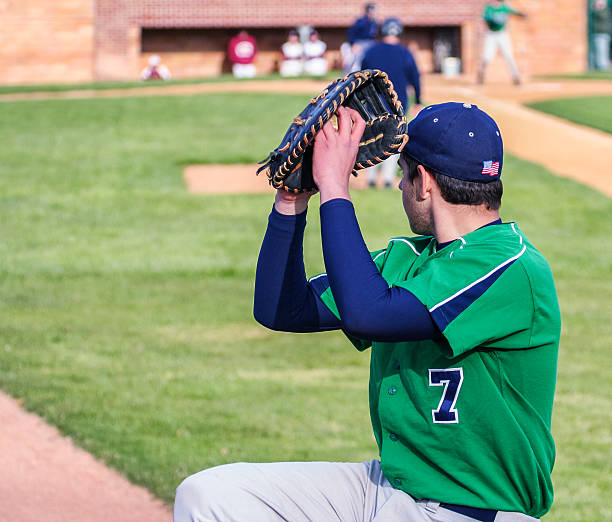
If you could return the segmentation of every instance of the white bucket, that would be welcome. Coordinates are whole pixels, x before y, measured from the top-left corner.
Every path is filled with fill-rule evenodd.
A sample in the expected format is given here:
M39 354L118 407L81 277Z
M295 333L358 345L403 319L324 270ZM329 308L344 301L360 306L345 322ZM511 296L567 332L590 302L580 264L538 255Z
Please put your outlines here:
M456 57L445 57L442 62L442 74L447 77L451 77L458 76L461 71L461 60Z

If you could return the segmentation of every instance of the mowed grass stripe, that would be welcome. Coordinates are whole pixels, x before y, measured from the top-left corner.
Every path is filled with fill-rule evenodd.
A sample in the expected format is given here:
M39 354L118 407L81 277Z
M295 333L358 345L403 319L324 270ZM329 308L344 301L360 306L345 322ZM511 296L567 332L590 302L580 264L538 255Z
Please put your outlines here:
M0 115L4 145L0 152L0 313L0 386L101 458L170 503L179 480L203 467L240 460L363 460L376 457L367 408L368 353L358 354L339 333L300 335L267 332L251 318L254 268L274 195L195 196L186 193L182 180L182 164L252 162L261 160L280 140L290 120L309 100L303 96L213 94L204 96L6 103ZM508 156L504 164L505 196L502 213L505 220L515 220L552 263L561 300L563 323L557 402L553 423L558 455L555 471L556 500L550 520L603 520L610 516L606 502L611 490L608 399L611 395L610 361L612 277L612 247L610 240L611 200L590 189L556 177L538 166ZM383 248L389 237L410 234L398 191L370 191L353 194L366 242L373 249ZM306 266L310 276L323 270L315 197L305 239Z
M612 133L612 96L594 96L592 97L568 98L553 99L526 104L532 108L565 119L578 124L595 128L608 133Z

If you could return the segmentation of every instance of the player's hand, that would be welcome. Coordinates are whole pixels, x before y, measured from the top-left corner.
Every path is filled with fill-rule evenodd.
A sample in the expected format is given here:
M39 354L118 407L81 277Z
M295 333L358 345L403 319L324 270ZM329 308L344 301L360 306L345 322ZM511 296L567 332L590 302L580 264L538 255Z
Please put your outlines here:
M283 189L276 190L276 194L274 206L278 213L289 215L296 215L306 211L310 197L316 193L316 191L306 192L297 194L288 192Z
M356 110L345 107L340 107L337 112L338 122L338 130L334 128L331 121L327 121L315 138L314 144L312 168L314 181L319 188L322 204L331 199L339 198L350 199L348 186L349 180L357 155L360 141L366 125L365 121Z

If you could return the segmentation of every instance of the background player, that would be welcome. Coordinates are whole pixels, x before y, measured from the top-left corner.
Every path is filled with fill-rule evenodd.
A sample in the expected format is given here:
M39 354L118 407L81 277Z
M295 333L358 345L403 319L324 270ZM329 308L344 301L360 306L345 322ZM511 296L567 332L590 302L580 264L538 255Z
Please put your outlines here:
M308 75L317 76L322 76L326 74L328 69L327 61L325 55L327 48L327 44L321 40L319 33L313 29L310 32L308 39L304 44L304 73Z
M149 56L148 65L141 73L141 79L146 81L149 80L170 80L172 76L170 71L165 65L161 63L161 57L158 55Z
M346 68L345 73L353 72L362 69L361 61L365 53L375 42L378 35L378 23L375 17L376 11L376 7L374 3L367 3L364 7L364 14L353 23L349 28L347 33L348 41L351 49L352 61L350 65Z
M513 57L511 40L507 28L508 16L513 15L525 18L526 14L515 10L508 5L504 0L494 0L494 3L487 3L483 13L483 18L487 27L484 40L483 54L477 78L478 83L484 83L484 78L485 70L488 64L494 57L499 48L508 65L513 81L516 85L520 84L520 76L517 65Z
M242 30L228 42L228 58L232 65L232 71L235 78L253 78L256 74L255 58L258 50L255 38L246 31Z
M403 26L397 18L387 18L381 28L382 41L375 44L366 52L362 62L362 69L379 69L387 73L392 83L404 110L405 114L409 114L408 87L413 88L415 98L414 115L420 110L421 99L420 76L416 63L412 54L401 42L400 37L403 31ZM383 162L367 169L368 185L374 188L378 174L382 172L385 185L388 188L392 186L397 174L398 155L394 155Z
M592 28L591 35L592 41L590 47L590 62L596 69L605 70L609 69L610 65L610 56L611 50L610 46L612 27L612 10L608 0L592 0L589 2L591 26Z
M280 75L284 77L291 77L300 76L303 72L303 68L304 52L303 45L300 41L298 30L293 29L288 32L287 41L282 44L281 49L283 57L279 69Z
M337 132L328 121L316 138L313 159L313 174L320 191L321 237L327 273L306 281L301 251L309 194L294 195L278 190L258 261L254 309L257 320L271 329L307 332L341 328L360 351L371 346L370 412L381 459L363 463L302 463L232 464L209 469L186 479L176 491L175 520L357 520L400 521L533 520L547 512L552 502L551 472L555 454L550 428L561 320L549 265L514 223L502 223L497 212L501 201L502 140L496 123L475 105L448 103L425 108L409 125L410 140L402 153L402 200L412 231L423 236L392 238L385 249L370 254L362 238L348 190L348 183L365 123L354 110L340 108Z

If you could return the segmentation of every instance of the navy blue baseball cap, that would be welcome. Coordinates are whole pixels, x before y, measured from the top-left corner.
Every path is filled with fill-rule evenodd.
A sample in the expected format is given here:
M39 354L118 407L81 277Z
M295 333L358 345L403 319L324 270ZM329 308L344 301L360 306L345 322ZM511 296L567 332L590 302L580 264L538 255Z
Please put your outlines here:
M494 120L475 105L467 103L449 102L426 107L408 124L409 140L402 151L427 168L444 175L466 181L486 183L500 178L503 164L503 144L500 131Z
M382 36L400 36L403 31L403 26L398 18L393 17L385 20L381 28L381 32Z

